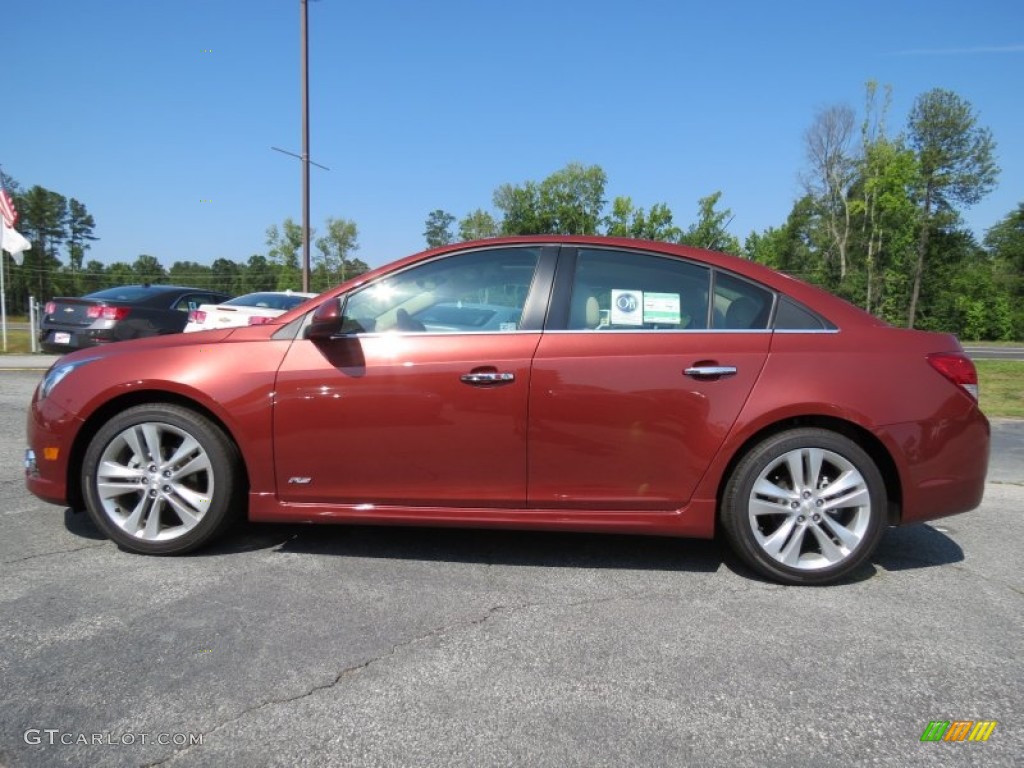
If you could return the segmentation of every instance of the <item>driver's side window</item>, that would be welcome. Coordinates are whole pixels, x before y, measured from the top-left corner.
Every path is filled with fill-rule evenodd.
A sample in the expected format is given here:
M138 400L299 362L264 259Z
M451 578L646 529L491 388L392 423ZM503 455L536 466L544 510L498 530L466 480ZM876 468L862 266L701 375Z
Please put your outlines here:
M488 332L508 332L518 330L540 254L540 247L506 247L471 251L441 258L380 279L352 294L345 305L344 331L351 333L418 332L447 333Z

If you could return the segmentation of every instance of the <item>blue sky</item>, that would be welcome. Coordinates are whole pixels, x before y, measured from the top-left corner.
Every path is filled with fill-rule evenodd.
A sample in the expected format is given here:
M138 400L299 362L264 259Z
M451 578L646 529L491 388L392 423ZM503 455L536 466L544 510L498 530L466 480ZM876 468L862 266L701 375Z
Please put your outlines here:
M783 223L800 191L798 175L806 167L802 139L817 110L845 102L861 114L866 80L892 85L891 132L902 130L914 98L935 86L952 90L971 103L998 143L999 188L964 216L978 236L1024 200L1024 4L1020 0L807 2L505 0L347 2L319 0L310 3L311 157L331 170L312 169L311 221L316 228L329 216L350 218L359 225L360 258L375 266L422 249L425 217L437 207L461 217L478 206L490 210L493 190L501 183L541 179L572 161L600 165L608 175L607 198L628 194L638 206L667 203L682 227L693 222L699 198L717 190L735 216L729 230L739 238ZM147 252L169 267L176 260L245 259L264 249L266 227L301 215L300 161L271 150L271 145L300 153L299 0L26 0L6 5L1 17L6 114L0 120L0 165L23 186L38 184L83 201L96 219L98 240L86 258L129 262Z

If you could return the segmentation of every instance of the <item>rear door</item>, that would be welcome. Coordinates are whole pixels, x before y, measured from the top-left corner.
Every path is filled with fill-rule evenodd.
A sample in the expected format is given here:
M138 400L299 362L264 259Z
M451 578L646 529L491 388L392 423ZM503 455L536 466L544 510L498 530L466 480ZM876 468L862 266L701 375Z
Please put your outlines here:
M771 335L767 329L773 297L768 290L728 277L716 292L713 272L703 264L618 248L562 248L550 326L537 348L530 388L529 505L537 508L590 509L675 509L685 504L742 408L767 358ZM720 330L732 301L741 295L756 305L756 312L740 313L740 303L733 312L737 328ZM727 290L728 279L739 285L738 291Z

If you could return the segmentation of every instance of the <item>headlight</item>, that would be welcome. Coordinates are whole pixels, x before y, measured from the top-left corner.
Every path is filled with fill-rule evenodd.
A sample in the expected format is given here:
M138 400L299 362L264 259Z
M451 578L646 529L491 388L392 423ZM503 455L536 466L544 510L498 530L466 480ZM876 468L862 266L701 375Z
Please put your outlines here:
M71 362L54 364L46 373L40 385L40 399L45 399L50 393L56 385L77 368L94 361L100 358L96 357L89 357Z

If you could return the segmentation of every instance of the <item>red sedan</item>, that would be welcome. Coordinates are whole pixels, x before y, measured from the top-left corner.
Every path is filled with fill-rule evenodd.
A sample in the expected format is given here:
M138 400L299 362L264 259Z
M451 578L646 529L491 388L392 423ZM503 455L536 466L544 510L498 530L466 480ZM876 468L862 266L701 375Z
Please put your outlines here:
M27 487L43 500L87 511L101 529L126 550L156 554L182 553L206 544L241 514L255 521L436 525L622 532L709 538L721 531L742 560L761 575L786 584L824 584L847 576L870 557L887 527L964 512L980 504L987 468L990 426L978 406L977 373L954 336L894 328L830 294L748 261L682 246L596 237L533 237L483 241L424 252L361 276L263 325L137 340L66 355L47 372L33 398L28 418Z

